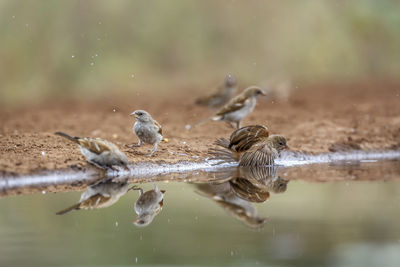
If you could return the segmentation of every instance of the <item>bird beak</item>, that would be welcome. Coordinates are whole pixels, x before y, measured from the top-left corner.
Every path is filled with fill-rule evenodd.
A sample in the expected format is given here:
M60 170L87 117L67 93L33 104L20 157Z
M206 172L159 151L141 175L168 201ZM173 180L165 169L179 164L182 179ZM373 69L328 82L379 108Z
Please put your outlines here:
M163 195L166 191L167 190L160 190L160 191Z
M289 146L287 145L285 145L284 149L286 150L290 150Z
M134 113L136 112L133 112L129 115L131 116L135 116L133 117L138 118L138 115Z
M265 90L264 92L262 89L261 94L261 95L266 96Z

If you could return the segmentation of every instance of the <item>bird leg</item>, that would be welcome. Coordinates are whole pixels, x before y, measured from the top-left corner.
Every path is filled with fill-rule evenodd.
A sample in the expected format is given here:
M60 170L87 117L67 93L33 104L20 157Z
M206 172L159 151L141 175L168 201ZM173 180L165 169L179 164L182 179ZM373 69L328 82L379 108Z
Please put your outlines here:
M237 121L236 124L237 129L239 129L241 125L241 121Z
M152 156L157 149L158 147L158 142L156 142L153 147L153 148L150 153L149 156L152 157Z
M128 146L132 148L133 147L141 147L142 146L142 142L139 138L139 140L137 144L132 144Z
M231 128L235 129L235 124L234 123L230 121L226 121L226 122Z
M142 188L138 187L137 185L133 185L132 187L128 189L128 191L133 190L139 190L140 194L140 196L143 192Z
M96 167L101 168L99 169L107 170L108 168L97 163L93 161L88 161L88 162Z

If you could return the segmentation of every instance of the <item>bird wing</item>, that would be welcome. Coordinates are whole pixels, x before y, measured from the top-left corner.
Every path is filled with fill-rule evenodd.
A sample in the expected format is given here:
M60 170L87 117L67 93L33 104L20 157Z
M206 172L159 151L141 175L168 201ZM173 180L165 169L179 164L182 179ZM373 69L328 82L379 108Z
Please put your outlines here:
M154 122L155 126L158 128L158 132L161 136L162 134L162 127L155 119Z
M241 94L232 99L218 111L215 115L218 116L224 116L225 114L233 112L238 110L244 107L245 103L248 98L245 95Z
M272 165L274 160L276 156L276 154L269 145L262 142L259 142L254 145L247 151L243 153L242 154L239 159L239 165L242 166L261 166Z
M231 187L236 195L241 198L248 201L253 202L260 203L264 202L268 199L270 195L268 191L258 187L250 182L250 181L244 178L236 178L229 181Z
M109 201L111 197L112 196L105 196L99 193L98 193L85 200L80 203L80 208L83 209L91 209L96 208Z
M249 125L251 126L246 126L239 129L233 132L230 139L229 149L233 150L237 152L243 152L248 150L255 144L262 141L269 136L269 132L267 127L262 125Z
M106 151L110 151L111 150L109 146L102 140L98 138L80 138L78 141L79 145L87 149L93 153L100 155L102 153Z

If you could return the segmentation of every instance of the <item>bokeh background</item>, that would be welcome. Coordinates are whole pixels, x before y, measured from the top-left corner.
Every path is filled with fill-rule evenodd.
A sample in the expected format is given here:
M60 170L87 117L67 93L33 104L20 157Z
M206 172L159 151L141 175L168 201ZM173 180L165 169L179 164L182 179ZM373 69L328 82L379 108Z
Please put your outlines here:
M310 82L327 81L353 81L367 78L396 79L400 69L400 3L396 1L357 0L349 1L275 1L195 0L105 1L49 1L1 0L0 5L0 104L15 105L56 97L66 97L93 98L111 93L126 93L143 91L170 92L192 87L199 90L221 80L229 72L237 75L242 85L257 84L276 78Z

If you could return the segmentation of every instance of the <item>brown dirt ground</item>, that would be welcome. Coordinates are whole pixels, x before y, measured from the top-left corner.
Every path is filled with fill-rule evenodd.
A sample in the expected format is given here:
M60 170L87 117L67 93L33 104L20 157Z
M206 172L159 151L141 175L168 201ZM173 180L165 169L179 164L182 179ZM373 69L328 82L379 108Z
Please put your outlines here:
M110 140L119 146L125 152L132 162L147 161L160 161L172 163L180 161L197 161L207 156L207 151L217 137L228 137L233 130L227 124L219 122L210 122L189 131L185 129L185 125L195 123L211 114L210 110L193 105L194 100L200 90L182 88L180 95L173 92L169 96L157 97L151 93L126 97L108 97L89 102L81 100L60 100L16 108L0 108L0 176L12 173L26 173L73 167L86 168L87 164L76 145L60 137L54 135L54 131L64 131L72 135L98 137ZM300 84L290 95L288 99L270 98L260 98L254 112L244 120L243 125L254 124L266 124L273 133L279 133L288 137L290 149L312 153L352 149L400 149L400 83L376 81L355 83L341 84L326 83L310 85ZM145 155L152 147L146 146L134 149L128 148L127 144L137 143L137 138L132 134L133 118L127 115L136 109L146 109L163 125L164 136L170 141L160 145L158 152L151 159Z

